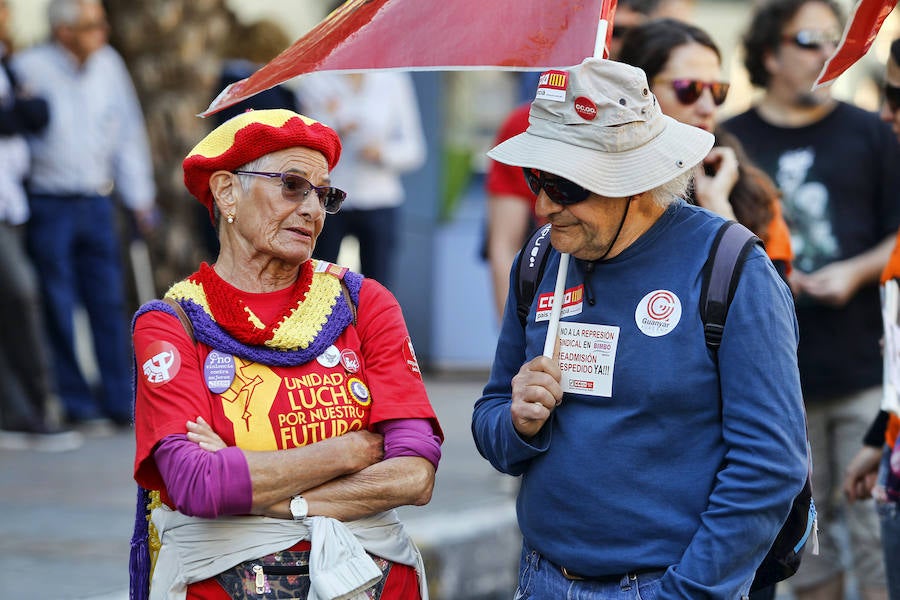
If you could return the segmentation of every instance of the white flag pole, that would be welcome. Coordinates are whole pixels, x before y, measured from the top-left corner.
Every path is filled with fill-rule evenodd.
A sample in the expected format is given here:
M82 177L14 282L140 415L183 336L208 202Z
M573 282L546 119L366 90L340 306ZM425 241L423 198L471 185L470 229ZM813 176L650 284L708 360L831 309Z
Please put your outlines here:
M595 45L593 57L598 58L609 58L607 43L610 39L609 31L612 26L615 11L617 4L617 0L602 0L600 16L597 33L595 40Z
M566 274L568 269L569 254L565 253L561 253L554 292L553 301L544 347L543 356L552 359L558 334L560 315L561 317L561 310L564 299Z
M606 42L609 23L605 18L601 18L599 22L597 34L595 42L594 54L592 55L596 58L607 58L606 47Z
M562 306L564 300L566 275L568 270L569 254L561 253L548 328L544 346L543 356L549 358L553 357L558 332ZM615 7L617 0L604 0L601 8L601 12L595 44L594 57L607 58L607 50L606 45L610 23L608 17Z

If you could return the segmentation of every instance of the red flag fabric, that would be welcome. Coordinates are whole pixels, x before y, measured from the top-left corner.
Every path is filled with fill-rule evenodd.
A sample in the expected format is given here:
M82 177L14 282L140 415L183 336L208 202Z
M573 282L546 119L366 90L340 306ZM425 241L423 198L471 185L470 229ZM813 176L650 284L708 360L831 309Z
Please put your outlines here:
M594 54L601 15L601 5L616 5L608 0L454 0L351 0L336 10L303 37L251 76L224 89L201 116L206 116L299 75L313 71L386 69L397 68L416 70L440 69L447 70L493 67L526 70L541 70L575 65Z
M872 45L884 21L896 5L898 0L858 0L849 18L840 43L833 56L827 61L813 87L815 89L835 79L863 57Z

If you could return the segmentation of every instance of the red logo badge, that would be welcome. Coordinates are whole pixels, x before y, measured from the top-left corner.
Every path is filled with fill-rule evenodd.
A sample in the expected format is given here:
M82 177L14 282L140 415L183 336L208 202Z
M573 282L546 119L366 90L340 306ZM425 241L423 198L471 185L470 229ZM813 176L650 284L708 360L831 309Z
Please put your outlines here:
M345 369L349 373L356 373L360 368L360 362L358 357L352 349L344 349L340 355L340 360Z
M421 374L411 339L408 335L404 342L402 351L408 367L412 373L417 374L421 379Z
M580 96L574 100L574 104L577 114L586 120L593 120L597 115L597 110L596 106L588 97Z
M161 386L173 379L180 369L180 354L173 344L167 341L154 341L145 348L140 368L148 384L153 387Z
M674 297L672 293L664 290L661 290L654 293L649 299L647 309L649 316L653 319L663 321L667 320L675 310L676 304Z

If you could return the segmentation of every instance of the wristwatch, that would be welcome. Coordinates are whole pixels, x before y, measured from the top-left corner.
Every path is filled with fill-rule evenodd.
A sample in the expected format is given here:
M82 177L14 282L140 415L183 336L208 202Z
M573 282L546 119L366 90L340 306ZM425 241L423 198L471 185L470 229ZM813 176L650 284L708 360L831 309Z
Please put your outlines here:
M290 506L290 511L294 520L302 520L306 518L308 513L308 502L300 495L296 495L291 498L289 508Z

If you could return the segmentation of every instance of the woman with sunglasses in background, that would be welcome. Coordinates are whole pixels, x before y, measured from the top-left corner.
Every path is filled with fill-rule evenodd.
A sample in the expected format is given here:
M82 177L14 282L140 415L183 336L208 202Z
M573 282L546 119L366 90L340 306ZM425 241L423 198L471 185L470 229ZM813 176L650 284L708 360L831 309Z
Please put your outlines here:
M735 137L716 128L716 118L729 90L729 84L721 80L721 55L717 46L706 32L694 25L671 19L657 19L633 28L625 37L620 53L620 60L643 69L663 112L679 121L715 133L716 144L694 173L692 199L695 203L746 226L764 241L767 253L783 278L790 271L791 251L789 232L780 211L776 188L767 175L751 163Z
M443 436L425 390L401 310L393 296L379 283L311 256L327 214L337 213L347 194L330 184L330 173L340 157L341 142L332 128L286 109L246 111L216 128L195 147L183 162L185 186L207 209L221 242L218 258L137 311L133 334L136 369L135 429L137 441L134 476L140 487L131 566L132 598L226 599L257 597L356 597L414 600L426 595L422 558L392 509L402 505L421 505L429 502Z

